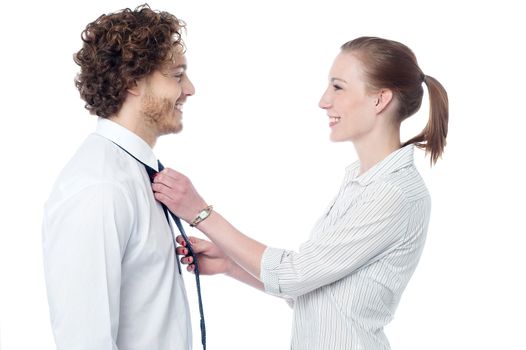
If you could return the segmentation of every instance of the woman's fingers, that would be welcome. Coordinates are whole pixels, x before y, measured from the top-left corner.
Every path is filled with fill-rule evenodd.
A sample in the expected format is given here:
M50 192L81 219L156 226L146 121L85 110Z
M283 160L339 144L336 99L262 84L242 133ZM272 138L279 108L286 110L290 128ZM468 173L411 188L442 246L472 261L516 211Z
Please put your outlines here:
M154 183L162 183L166 185L168 186L166 187L172 187L178 181L182 181L180 180L185 178L185 176L184 175L170 168L167 168L162 171L158 173L157 174L154 178Z
M192 246L193 251L197 254L204 253L206 254L207 252L212 246L210 242L206 240L200 239L196 237L191 236L187 239L189 239L190 243ZM176 237L176 242L181 246L186 249L187 244L183 237L180 235ZM185 255L189 253L187 253L177 253L180 255ZM179 246L176 252L182 251Z
M181 263L186 264L192 264L193 260L194 259L190 256L186 256L180 259Z
M194 272L195 270L194 260L192 256L189 256L189 250L187 246L186 242L182 236L179 234L176 238L176 242L180 245L176 249L176 253L183 256L180 260L182 264L187 265L187 272ZM201 239L196 237L191 236L187 239L189 239L190 243L195 254L203 254L207 255L208 250L213 247L212 243L206 240Z
M182 258L181 261L183 264L188 265L187 267L187 271L190 272L194 272L195 268L195 265L191 262L193 261L192 257L184 257L186 258Z

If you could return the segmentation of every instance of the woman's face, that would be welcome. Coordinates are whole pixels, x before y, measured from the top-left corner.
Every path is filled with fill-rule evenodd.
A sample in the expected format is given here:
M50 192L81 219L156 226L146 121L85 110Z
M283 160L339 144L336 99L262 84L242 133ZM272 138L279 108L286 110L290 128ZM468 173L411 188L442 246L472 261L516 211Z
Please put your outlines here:
M335 142L344 141L351 141L356 142L371 132L375 124L376 119L375 106L375 96L367 91L364 79L363 67L361 61L353 54L349 52L341 52L335 59L330 71L329 78L329 84L319 103L320 108L326 110L329 120L329 125L331 130L330 139Z

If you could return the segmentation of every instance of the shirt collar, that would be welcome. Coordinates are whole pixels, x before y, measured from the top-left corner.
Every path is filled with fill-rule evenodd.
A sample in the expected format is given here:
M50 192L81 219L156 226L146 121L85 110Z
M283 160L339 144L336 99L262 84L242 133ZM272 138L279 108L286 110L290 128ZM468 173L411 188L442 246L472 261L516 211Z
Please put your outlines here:
M158 171L158 163L151 147L141 138L139 136L128 129L106 118L98 118L96 133L113 142L124 149L137 159L157 171Z
M350 181L358 182L361 186L366 186L380 178L406 167L413 165L414 145L410 144L399 149L393 152L381 161L359 176L358 175L360 167L359 161L356 161L347 168L347 175Z

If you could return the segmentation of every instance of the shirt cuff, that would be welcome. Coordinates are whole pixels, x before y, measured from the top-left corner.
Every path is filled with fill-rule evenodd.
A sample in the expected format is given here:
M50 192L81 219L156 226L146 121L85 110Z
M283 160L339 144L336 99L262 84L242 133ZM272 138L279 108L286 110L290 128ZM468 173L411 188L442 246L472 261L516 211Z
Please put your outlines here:
M285 250L267 247L263 254L261 261L260 272L260 280L263 282L265 290L268 294L278 295L280 294L279 277L279 272L278 268L281 263Z

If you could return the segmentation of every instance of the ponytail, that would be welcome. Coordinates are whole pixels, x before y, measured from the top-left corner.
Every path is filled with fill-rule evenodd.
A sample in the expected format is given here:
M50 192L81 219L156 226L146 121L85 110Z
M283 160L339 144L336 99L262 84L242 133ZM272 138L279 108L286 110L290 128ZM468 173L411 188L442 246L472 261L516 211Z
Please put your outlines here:
M448 98L447 93L443 86L433 77L426 75L424 81L428 88L430 104L429 113L429 120L426 126L421 133L404 143L404 145L414 144L417 147L425 150L426 154L430 153L430 162L433 166L441 156L444 150L448 129Z
M419 66L415 54L405 45L395 41L374 37L359 37L342 45L341 50L349 52L355 52L365 68L365 74L368 85L374 90L388 88L393 91L399 103L396 113L397 122L401 122L416 113L420 108L424 92L422 85L423 81L428 87L430 103L429 121L422 132L403 144L403 146L412 144L430 154L430 161L431 165L435 164L442 154L444 150L448 128L448 99L446 91L440 83L432 77L424 75Z

